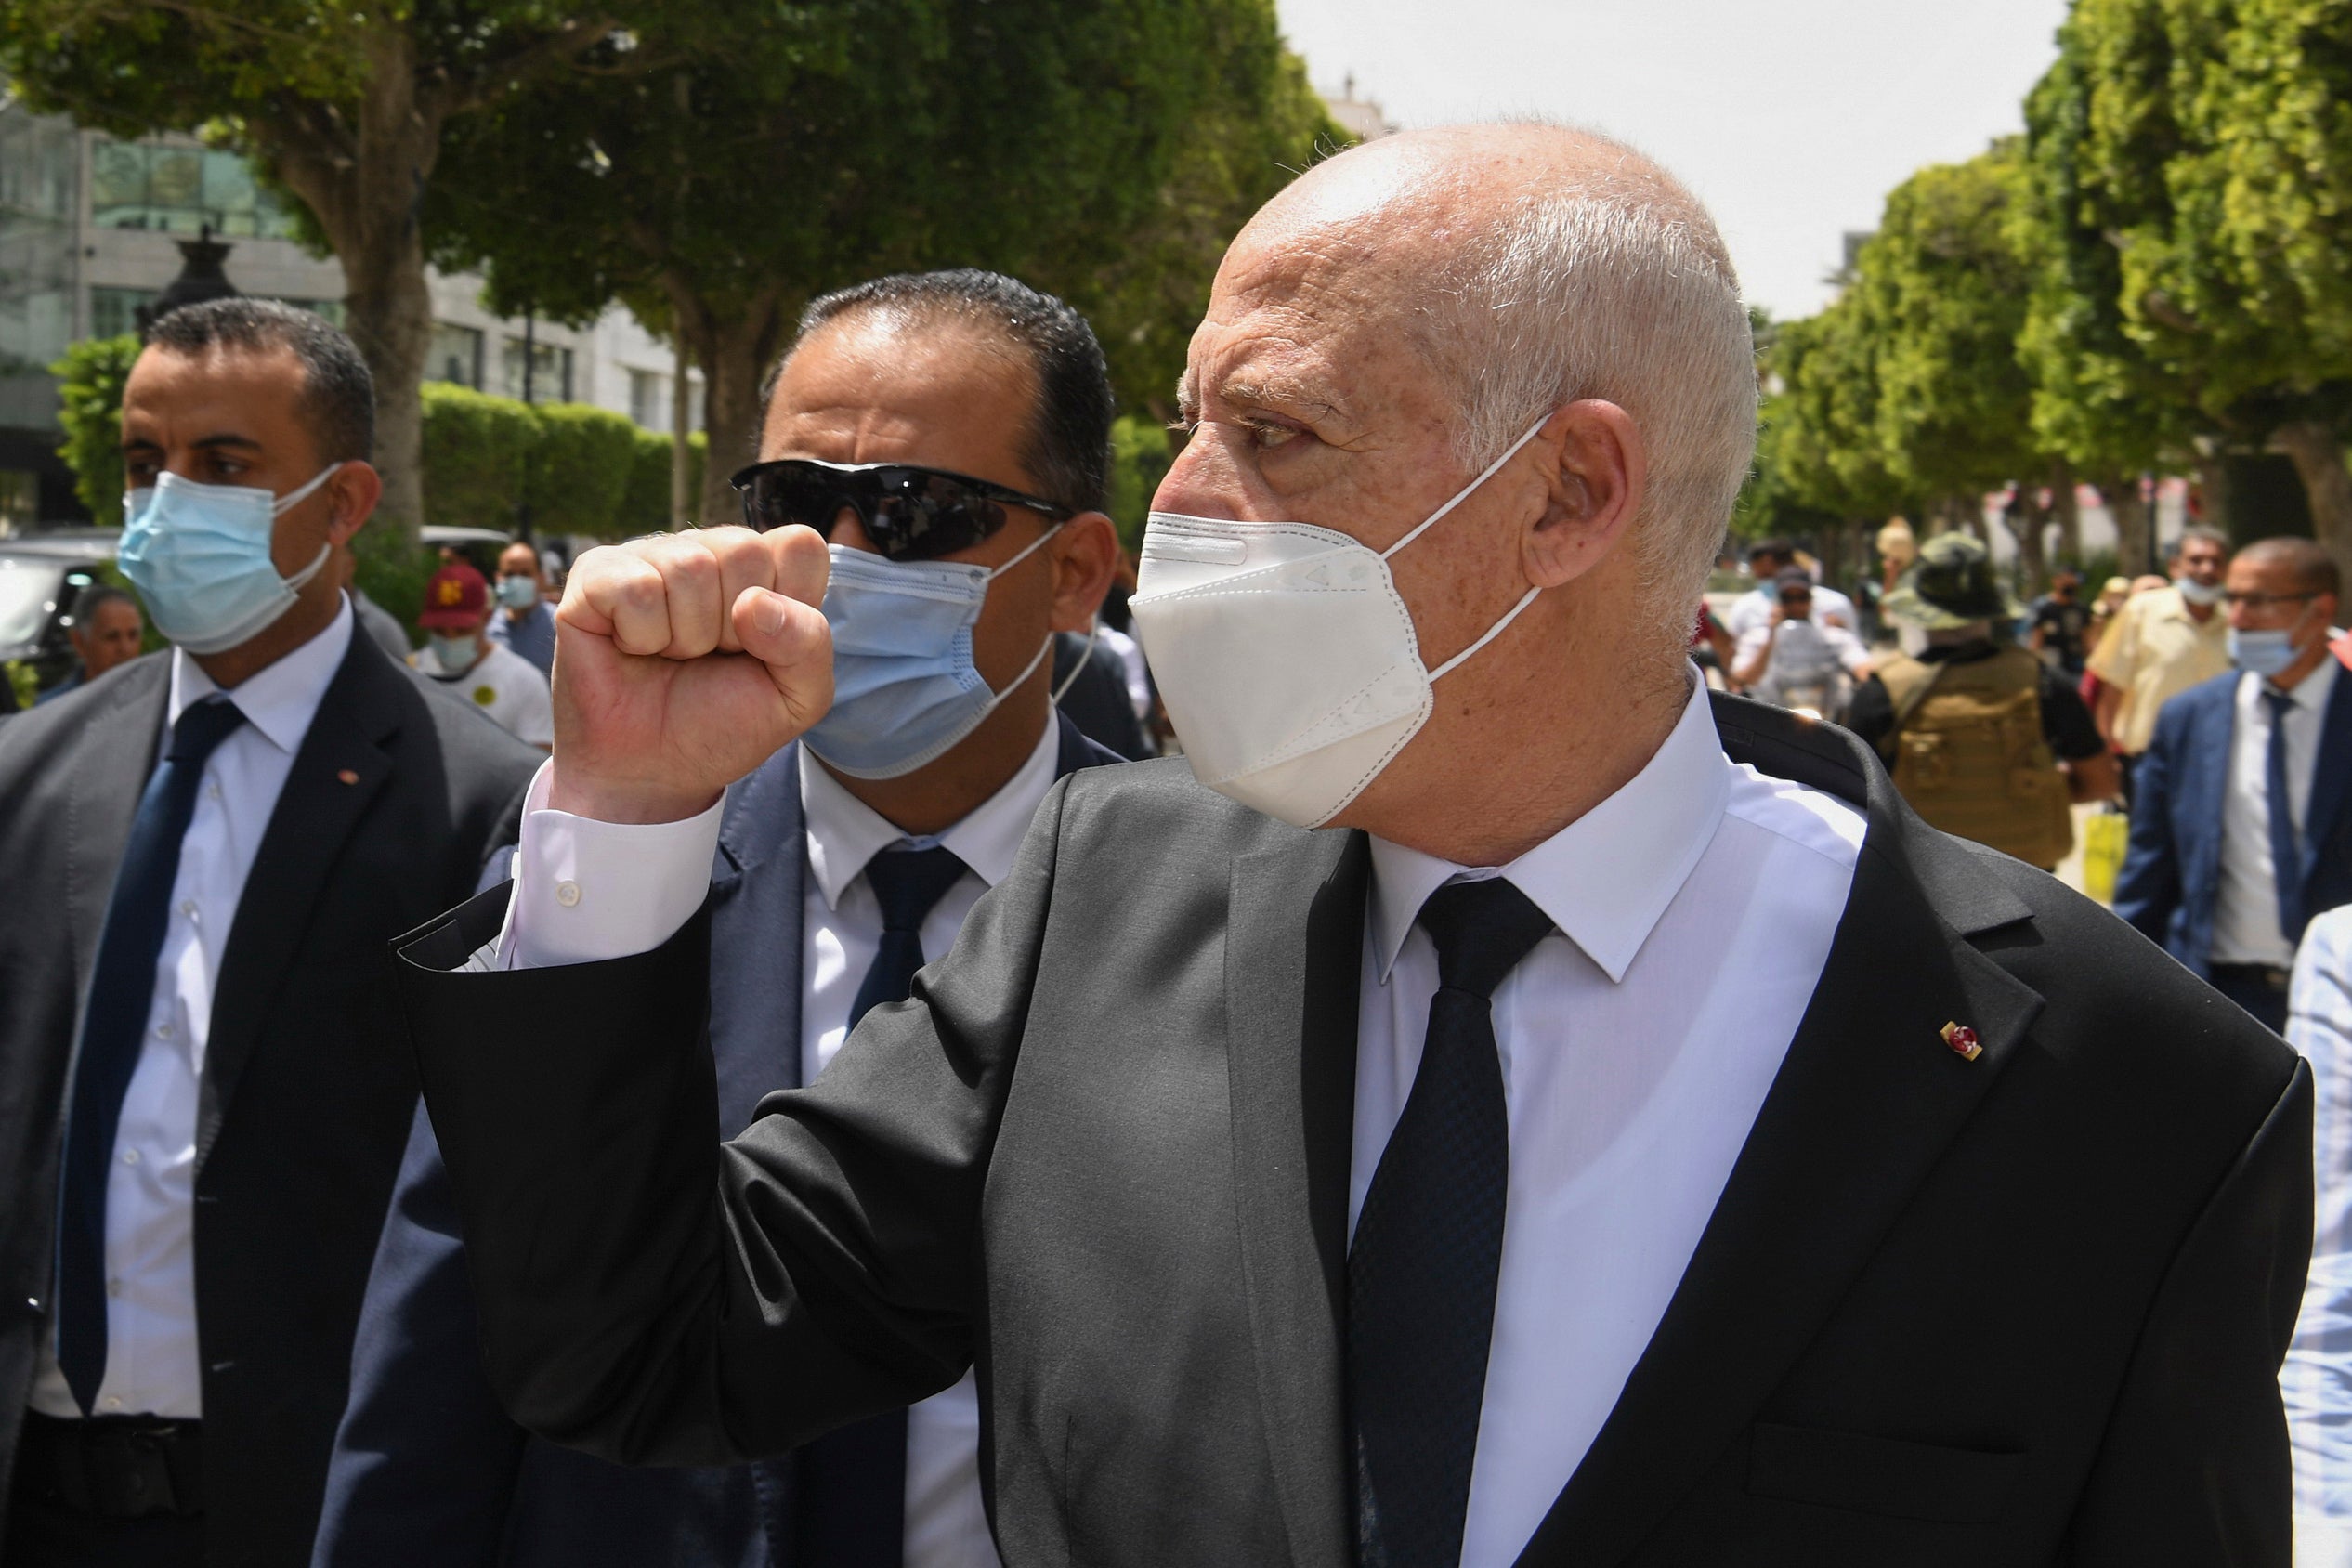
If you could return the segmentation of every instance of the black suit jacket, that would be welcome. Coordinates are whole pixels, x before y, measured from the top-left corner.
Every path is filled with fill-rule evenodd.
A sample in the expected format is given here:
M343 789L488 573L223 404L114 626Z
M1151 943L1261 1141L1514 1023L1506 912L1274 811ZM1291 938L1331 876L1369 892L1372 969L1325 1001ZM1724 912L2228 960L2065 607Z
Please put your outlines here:
M791 1568L792 1465L627 1469L531 1437L500 1407L483 1367L455 1199L429 1122L420 1108L370 1280L355 1352L350 1402L338 1434L314 1561L317 1568L634 1568L675 1561L704 1568ZM710 882L709 1048L715 1067L716 1130L723 1139L747 1128L768 1092L801 1083L804 856L797 746L781 751L729 792ZM1058 775L1120 761L1059 715Z
M401 1032L383 946L390 936L473 886L485 855L512 834L525 785L542 755L392 663L367 636L356 634L296 756L252 868L220 964L200 1100L195 1209L195 1272L206 1435L207 1558L222 1567L306 1564L363 1287L414 1102L413 1057ZM142 659L0 728L0 858L9 895L0 905L0 1477L9 1470L51 1298L61 1105L83 1000L119 859L162 736L171 666L168 653Z
M818 1086L771 1099L759 1124L726 1146L708 1142L709 1061L699 1043L708 921L651 953L605 965L501 974L451 973L497 925L495 901L460 911L408 942L403 983L430 1108L464 1214L492 1381L520 1420L552 1438L641 1463L764 1453L979 1369L994 1519L1007 1564L1249 1563L1344 1568L1352 1554L1342 1389L1343 1274L1358 987L1370 856L1359 833L1290 830L1200 789L1175 762L1076 776L1039 814L1021 860L907 1004L872 1013ZM1730 755L1862 804L1869 823L1849 899L1818 988L1678 1291L1610 1417L1521 1560L1545 1568L2287 1563L2288 1465L2276 1374L2295 1313L2310 1238L2309 1076L2287 1048L2121 923L2031 867L1926 829L1858 740L1738 699L1715 706ZM1939 1036L1954 1020L1980 1031L1982 1056L1964 1061Z

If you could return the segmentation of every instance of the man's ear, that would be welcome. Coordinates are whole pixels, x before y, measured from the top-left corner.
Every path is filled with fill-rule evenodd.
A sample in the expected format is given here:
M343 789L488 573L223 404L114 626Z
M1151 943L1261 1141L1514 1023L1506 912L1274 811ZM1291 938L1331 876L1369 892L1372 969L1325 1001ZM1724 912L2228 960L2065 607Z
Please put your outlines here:
M1619 545L1640 510L1647 481L1646 450L1640 428L1622 407L1601 399L1583 399L1562 406L1547 423L1535 450L1557 453L1555 465L1547 476L1548 490L1544 515L1524 535L1523 564L1529 583L1541 588L1556 587L1584 575Z
M329 499L331 542L338 547L346 546L368 521L381 499L384 485L380 473L365 461L350 461L342 465L323 487Z
M1110 586L1120 555L1116 527L1105 514L1089 511L1068 519L1047 547L1052 555L1056 569L1050 628L1056 632L1088 630Z

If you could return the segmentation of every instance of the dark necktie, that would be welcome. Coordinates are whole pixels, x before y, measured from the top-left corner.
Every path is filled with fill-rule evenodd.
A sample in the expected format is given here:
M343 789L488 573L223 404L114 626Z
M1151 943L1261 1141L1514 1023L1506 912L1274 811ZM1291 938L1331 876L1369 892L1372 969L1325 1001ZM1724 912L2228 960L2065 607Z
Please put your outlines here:
M794 1563L800 1568L896 1568L903 1559L907 1421L903 1409L869 1418L827 1434L799 1450ZM878 951L852 1003L851 1028L875 1005L905 1000L924 960L920 927L939 900L963 876L967 867L945 847L916 851L885 851L876 855L864 869L883 915Z
M2288 771L2287 720L2296 705L2292 695L2265 688L2261 695L2270 712L2271 726L2267 745L2266 795L2278 912L2281 934L2291 945L2299 940L2303 906L2300 872L2301 849L2293 814Z
M181 850L207 757L244 719L227 699L214 696L187 708L176 723L139 804L114 882L98 948L71 1089L61 1167L59 1221L57 1313L59 1362L69 1386L85 1414L93 1408L108 1361L104 1254L107 1185L120 1111L144 1043Z
M1418 919L1437 947L1440 985L1432 999L1424 1051L1407 1102L1367 1189L1348 1260L1348 1379L1355 1463L1359 1568L1454 1568L1459 1559L1488 1357L1506 1208L1509 1143L1506 1098L1490 1008L1491 991L1553 926L1549 919L1509 882L1497 879L1444 886L1430 896Z

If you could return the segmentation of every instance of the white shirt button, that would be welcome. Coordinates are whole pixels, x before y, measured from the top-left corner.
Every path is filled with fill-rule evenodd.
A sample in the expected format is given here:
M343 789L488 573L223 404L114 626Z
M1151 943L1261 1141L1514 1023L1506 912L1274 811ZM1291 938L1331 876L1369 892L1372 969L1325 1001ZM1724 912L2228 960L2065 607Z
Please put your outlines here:
M140 1163L140 1155L136 1149L124 1150L121 1157L124 1164L136 1167Z
M190 921L195 921L199 917L199 908L193 900L184 900L179 907L180 913Z
M111 1410L120 1410L123 1405L123 1400L118 1396L109 1396L102 1402L105 1408Z
M107 1283L107 1291L110 1297L120 1297L122 1290L122 1281L118 1278L110 1278Z
M212 781L206 785L206 795L212 800L217 802L223 798L221 789L217 781Z
M554 893L559 905L568 908L579 904L581 895L580 887L576 882L567 880L558 882Z
M174 1038L175 1029L172 1024L167 1022L158 1026L154 1032L157 1039L168 1041Z

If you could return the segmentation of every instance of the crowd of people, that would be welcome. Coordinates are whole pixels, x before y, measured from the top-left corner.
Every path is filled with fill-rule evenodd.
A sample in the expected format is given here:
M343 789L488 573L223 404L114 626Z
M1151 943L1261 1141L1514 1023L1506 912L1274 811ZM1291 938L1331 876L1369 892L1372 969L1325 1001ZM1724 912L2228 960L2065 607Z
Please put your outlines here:
M1918 540L1859 608L1777 541L1751 552L1754 588L1696 630L1718 685L1694 673L1690 613L1751 458L1757 396L1748 316L1712 220L1667 173L1606 138L1523 122L1387 137L1318 164L1233 242L1179 393L1185 437L1131 563L1105 510L1113 402L1104 354L1078 310L1013 278L970 270L886 276L816 298L764 387L741 519L585 552L556 593L530 543L439 565L406 629L353 589L353 541L377 504L372 381L351 341L313 313L241 298L179 307L154 321L123 393L127 595L83 600L72 687L1 724L0 1184L2 1568L1107 1564L2282 1563L2352 1512L2352 1381L2336 1348L2352 1260L2352 683L2334 682L2335 568L2309 542L2186 540L2174 583L2098 612L2071 581L2020 612L1971 537ZM2057 884L2072 804L2130 795L2134 826L2114 918ZM2321 1254L2310 1255L2316 1076ZM170 647L137 658L142 608Z

